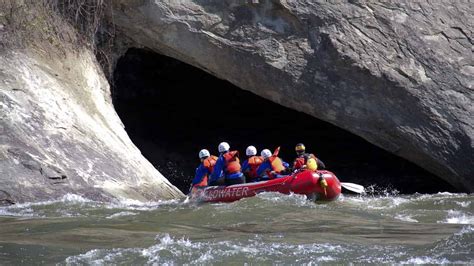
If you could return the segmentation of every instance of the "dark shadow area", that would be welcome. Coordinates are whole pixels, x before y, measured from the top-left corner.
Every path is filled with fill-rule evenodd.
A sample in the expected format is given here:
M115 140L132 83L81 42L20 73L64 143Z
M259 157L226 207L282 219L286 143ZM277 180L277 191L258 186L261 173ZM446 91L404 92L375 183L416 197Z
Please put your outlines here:
M355 182L366 186L375 184L379 187L398 189L401 193L455 191L449 184L412 163L391 154L346 131L308 115L286 108L248 92L185 63L144 49L130 49L119 61L114 73L114 84L113 93L114 105L125 126L126 131L145 157L166 177L186 194L199 162L198 155L199 149L206 148L213 154L217 154L217 146L222 140L231 143L231 148L241 151L241 158L245 158L245 148L249 145L255 145L259 152L264 148L274 149L281 145L280 155L286 161L291 163L295 157L294 145L299 142L305 143L308 151L312 152L325 162L328 169L336 174L342 182Z

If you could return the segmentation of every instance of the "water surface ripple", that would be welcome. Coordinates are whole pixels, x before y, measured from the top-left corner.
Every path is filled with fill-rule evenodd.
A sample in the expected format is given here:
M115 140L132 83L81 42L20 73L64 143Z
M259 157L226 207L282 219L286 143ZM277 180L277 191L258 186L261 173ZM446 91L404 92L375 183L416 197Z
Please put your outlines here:
M276 193L263 193L255 197L228 204L198 204L180 201L168 201L143 203L126 200L113 203L95 202L76 195L67 195L55 201L19 204L0 208L0 262L7 264L56 264L64 265L89 264L224 264L229 262L267 264L292 264L389 263L474 264L473 244L474 234L473 194L455 194L451 193L371 196L343 196L335 202L315 204L298 195L283 195Z

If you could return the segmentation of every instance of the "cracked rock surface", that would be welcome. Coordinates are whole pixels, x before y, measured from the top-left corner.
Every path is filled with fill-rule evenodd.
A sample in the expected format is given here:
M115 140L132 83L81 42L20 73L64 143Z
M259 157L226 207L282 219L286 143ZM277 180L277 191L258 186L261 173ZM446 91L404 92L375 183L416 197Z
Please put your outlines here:
M472 53L473 5L466 1L458 1L450 3L421 1L359 1L337 2L292 0L226 1L124 1L113 1L113 22L118 35L117 41L151 49L201 68L244 89L280 104L309 114L345 129L397 155L405 158L434 173L462 191L474 192L474 104L473 82L474 70Z

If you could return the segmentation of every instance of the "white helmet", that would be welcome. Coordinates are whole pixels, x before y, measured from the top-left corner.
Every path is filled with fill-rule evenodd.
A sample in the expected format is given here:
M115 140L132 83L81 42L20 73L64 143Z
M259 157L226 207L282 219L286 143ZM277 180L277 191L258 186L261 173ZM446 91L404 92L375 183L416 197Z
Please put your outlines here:
M218 146L218 151L221 153L226 152L230 149L230 145L226 142L221 142Z
M248 146L246 150L246 155L249 156L253 156L257 154L257 151L255 147L253 146Z
M211 156L210 155L209 151L207 149L204 149L200 150L199 154L199 158L201 159L207 157Z
M271 157L272 155L271 151L267 149L263 149L265 150L262 150L261 155L264 159L267 159Z

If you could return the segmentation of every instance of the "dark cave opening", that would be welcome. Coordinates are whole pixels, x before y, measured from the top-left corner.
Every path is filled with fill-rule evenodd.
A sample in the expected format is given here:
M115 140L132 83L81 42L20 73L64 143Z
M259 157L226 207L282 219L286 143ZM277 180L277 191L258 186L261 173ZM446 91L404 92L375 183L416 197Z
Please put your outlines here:
M264 148L273 149L281 145L280 156L290 164L294 158L294 144L304 142L308 151L312 152L325 162L328 169L336 174L342 182L354 182L365 186L374 185L381 188L392 188L404 193L431 193L441 191L456 191L451 185L412 163L373 145L359 137L330 124L303 113L286 108L241 89L202 70L172 58L144 49L133 49L120 58L115 69L112 95L115 108L123 122L126 130L132 140L146 158L173 184L186 193L199 163L198 155L199 149L206 148L213 154L217 154L217 145L222 141L230 142L232 148L240 151L241 158L245 158L245 148L249 145L255 145L259 152Z

